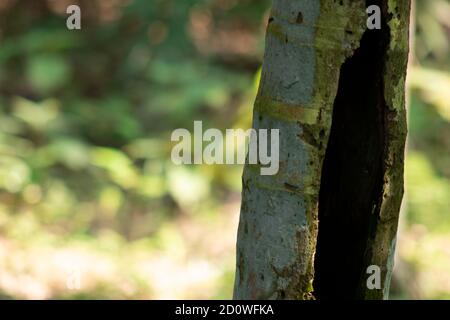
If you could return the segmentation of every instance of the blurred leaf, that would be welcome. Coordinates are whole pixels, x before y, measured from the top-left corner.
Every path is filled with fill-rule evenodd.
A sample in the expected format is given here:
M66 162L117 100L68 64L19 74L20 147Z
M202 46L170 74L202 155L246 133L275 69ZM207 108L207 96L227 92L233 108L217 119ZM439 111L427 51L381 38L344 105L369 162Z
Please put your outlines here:
M134 140L124 148L130 156L134 159L150 159L162 157L163 155L168 154L169 150L164 150L168 148L164 145L164 142L159 139L153 138L146 138L144 139L138 139Z
M450 122L450 73L442 72L442 71L416 67L411 70L409 82L412 87L421 90L424 99L438 108L437 110L443 118Z
M17 158L8 156L0 155L0 187L5 189L8 191L13 193L18 192L26 185L30 178L30 170L25 162Z
M116 183L125 188L130 188L136 186L138 181L138 174L132 164L131 160L122 152L118 150L110 148L97 147L92 149L91 154L93 164L106 170L111 177Z
M210 187L208 179L204 176L195 171L183 166L177 166L169 170L168 181L168 187L171 194L178 203L182 206L190 206L198 202L207 197L210 191Z
M52 120L56 119L59 113L60 103L57 99L48 99L38 103L33 102L29 100L20 97L16 97L12 102L14 115L22 120L31 126L36 129L43 130L49 125Z
M0 62L3 62L18 55L31 54L44 51L53 52L68 49L72 49L81 46L83 41L79 34L65 30L58 29L54 30L34 27L30 29L30 31L18 36L8 38L4 41L2 41L2 50L0 50Z
M12 135L4 134L0 133L0 154L5 155L16 157L26 157L33 151L34 147L32 142L24 138Z
M137 191L141 194L147 196L147 197L156 198L162 197L167 191L165 180L162 176L153 176L145 175L140 177L139 186L137 187Z
M86 167L90 162L89 147L81 141L71 138L67 138L61 137L48 145L39 149L34 156L33 161L34 164L41 167L50 166L59 163L64 165L73 170L78 170Z
M409 213L408 219L412 221L426 225L428 228L441 231L450 231L450 224L446 218L450 207L450 183L444 178L437 176L427 159L419 153L414 152L410 152L407 157L406 162L406 173L408 209Z
M123 203L124 199L123 200L123 195L120 189L116 187L112 186L108 186L104 188L103 188L100 194L99 199L99 203L103 210L110 216L115 216L115 215Z
M31 85L36 91L43 94L47 94L55 89L60 88L67 84L70 78L70 68L65 58L60 55L50 54L40 54L29 58L27 69L27 77Z

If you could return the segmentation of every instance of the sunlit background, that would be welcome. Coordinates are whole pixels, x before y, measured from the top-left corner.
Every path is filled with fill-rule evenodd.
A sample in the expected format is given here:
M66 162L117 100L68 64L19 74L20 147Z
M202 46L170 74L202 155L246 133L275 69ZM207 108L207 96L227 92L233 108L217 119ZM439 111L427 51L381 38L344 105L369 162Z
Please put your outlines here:
M170 134L176 128L193 128L193 120L203 120L204 127L227 128L245 128L249 126L264 46L264 32L271 0L32 0L0 0L0 298L53 299L106 299L231 298L234 275L235 243L240 201L242 166L174 166L170 160ZM391 299L450 299L450 0L416 0L414 48L409 75L409 139L406 163L406 191ZM66 27L66 7L78 3L82 9L82 31L68 31Z

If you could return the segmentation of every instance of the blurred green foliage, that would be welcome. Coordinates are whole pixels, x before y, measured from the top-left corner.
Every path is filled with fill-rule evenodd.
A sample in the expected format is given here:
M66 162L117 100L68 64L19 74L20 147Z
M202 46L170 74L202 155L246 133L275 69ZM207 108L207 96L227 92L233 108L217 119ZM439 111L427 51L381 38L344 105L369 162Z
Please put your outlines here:
M450 253L447 248L450 248L450 96L450 0L415 0L414 16L415 27L411 35L412 47L411 58L411 66L407 73L410 93L408 110L409 116L409 132L406 162L406 192L403 204L402 224L399 237L397 259L391 293L393 299L449 299L450 287Z
M225 129L236 121L235 111L242 105L258 63L259 46L243 57L251 66L241 66L240 52L225 62L219 54L203 52L188 33L191 28L211 28L212 21L227 24L231 28L236 21L253 37L259 36L262 13L267 9L267 2L245 1L239 4L229 1L108 1L82 2L82 31L68 31L65 27L65 6L51 1L12 1L1 10L2 48L0 57L1 119L1 143L3 170L1 185L7 192L3 196L17 203L16 211L28 204L29 185L41 197L32 204L35 211L42 205L53 207L61 219L74 218L79 205L103 201L110 211L107 215L126 215L134 206L142 214L170 216L181 202L198 201L207 198L210 180L216 178L214 172L207 175L196 175L193 168L172 168L170 161L170 132L177 127L191 127L193 119L200 119ZM70 225L70 232L93 234L100 228L113 228L122 233L127 227L115 224L115 218L97 225L98 209L94 205L83 224ZM182 183L171 183L173 179L185 181L191 191L179 190ZM158 226L152 223L147 227L155 231ZM208 30L209 36L214 37L215 30ZM205 22L193 21L196 15Z
M253 93L253 78L261 62L263 15L269 6L269 1L230 1L116 0L76 1L82 9L82 31L66 30L66 1L0 1L0 199L0 239L23 246L27 256L44 247L64 249L81 247L101 257L105 245L114 249L106 259L114 266L124 264L113 257L117 254L134 261L130 254L137 245L138 255L155 256L154 249L170 259L182 253L190 259L196 249L187 235L179 234L185 219L209 226L230 218L228 214L218 217L217 213L240 188L240 167L175 167L170 160L170 133L179 126L191 129L194 119L203 120L205 124L225 129L243 121L248 125ZM162 293L152 293L155 279L134 281L150 271L140 272L129 266L124 272L129 275L131 293L125 294L113 278L105 282L95 278L92 282L98 283L81 292L71 292L47 283L39 293L10 289L0 277L0 290L21 297L161 297ZM193 289L192 297L204 296L229 297L233 278L233 253L231 247L225 262L218 260L214 269L227 280L217 280L208 291L201 287ZM18 282L22 272L8 266L6 256L0 255L0 269ZM178 273L188 272L189 266L180 266ZM25 267L33 261L23 261L19 268ZM186 289L179 294L186 297Z
M38 0L0 0L0 248L0 297L63 298L230 298L234 274L234 239L239 200L241 167L195 166L175 167L170 160L170 133L180 127L192 129L193 120L202 120L205 126L220 128L248 127L262 58L264 27L271 0L115 0L75 1L82 7L82 31L68 31L65 24L68 1ZM450 90L450 3L445 0L417 0L414 66L410 72L411 86L409 155L407 161L406 229L421 224L434 233L449 233L450 165ZM65 277L56 274L71 261L71 256L88 269L88 285L83 290L72 292L65 289ZM394 286L394 296L413 297L412 289L399 280ZM430 289L423 297L443 296Z

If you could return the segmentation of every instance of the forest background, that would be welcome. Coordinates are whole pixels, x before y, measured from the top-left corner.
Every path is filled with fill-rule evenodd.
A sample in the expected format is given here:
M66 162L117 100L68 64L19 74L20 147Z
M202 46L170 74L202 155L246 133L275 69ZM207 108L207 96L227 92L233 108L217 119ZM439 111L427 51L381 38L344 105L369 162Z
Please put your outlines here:
M230 299L234 282L235 246L240 200L242 166L175 166L170 159L172 131L177 128L193 129L193 120L202 120L205 127L225 128L249 128L264 46L264 34L271 0L71 0L0 0L0 298L51 299ZM406 194L403 205L395 269L391 291L391 299L450 299L450 0L416 0L414 12L414 43L409 71L409 136L406 163ZM77 3L82 9L82 29L70 31L66 28L66 7Z

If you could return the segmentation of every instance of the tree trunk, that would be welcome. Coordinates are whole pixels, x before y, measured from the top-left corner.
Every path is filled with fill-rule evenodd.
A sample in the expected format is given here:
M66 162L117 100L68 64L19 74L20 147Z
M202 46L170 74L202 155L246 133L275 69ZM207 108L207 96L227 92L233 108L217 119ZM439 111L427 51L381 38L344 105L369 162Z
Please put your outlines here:
M280 129L280 168L278 174L271 176L260 175L259 165L248 164L244 167L242 201L237 246L237 263L234 294L235 299L328 299L335 298L358 299L381 299L387 297L392 269L398 218L403 192L403 164L406 133L405 100L405 80L408 52L409 0L338 1L324 0L274 0L267 29L266 48L260 86L254 107L253 129ZM381 7L381 29L368 29L366 8L373 4ZM368 277L367 268L373 264L381 269L381 288L369 289L366 283Z

